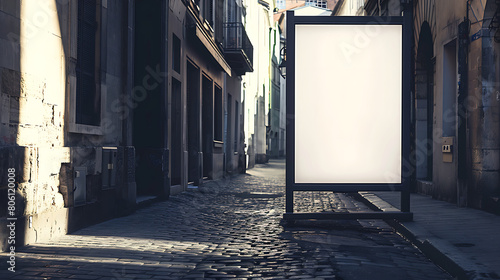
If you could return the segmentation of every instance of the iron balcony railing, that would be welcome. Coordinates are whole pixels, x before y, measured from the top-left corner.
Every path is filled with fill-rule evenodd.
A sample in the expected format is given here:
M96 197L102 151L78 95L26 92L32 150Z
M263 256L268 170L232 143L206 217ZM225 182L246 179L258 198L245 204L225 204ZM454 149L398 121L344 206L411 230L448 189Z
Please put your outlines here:
M243 53L246 57L251 66L253 62L253 46L250 41L246 32L245 28L241 22L225 22L224 25L224 49L226 52L243 51Z

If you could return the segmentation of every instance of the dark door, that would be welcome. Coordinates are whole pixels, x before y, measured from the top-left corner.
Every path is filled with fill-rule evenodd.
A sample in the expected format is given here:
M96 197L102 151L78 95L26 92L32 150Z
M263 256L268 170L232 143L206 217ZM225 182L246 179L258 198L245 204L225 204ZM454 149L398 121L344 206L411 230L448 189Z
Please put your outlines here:
M200 159L201 153L201 127L200 125L201 121L200 117L201 107L200 108L201 100L200 89L199 85L200 81L200 70L192 64L188 62L187 66L187 121L188 131L187 135L188 147L188 181L192 182L196 185L199 185L201 177L201 163Z
M145 87L143 84L144 78L151 74L151 69L157 69L161 62L162 31L160 27L162 21L161 14L162 4L160 0L135 1L135 42L134 61L135 65L134 74L134 89L129 102L124 102L124 114L133 110L133 144L136 150L136 173L137 195L159 195L164 182L162 168L164 151L163 146L164 124L162 116L162 97L161 90L163 81L159 79L149 78L150 86Z
M202 125L203 153L203 177L212 178L212 164L213 142L213 82L207 77L203 75L202 82Z
M182 146L182 121L181 92L181 84L177 79L172 78L172 92L171 115L171 181L171 185L177 185L181 184L181 180Z

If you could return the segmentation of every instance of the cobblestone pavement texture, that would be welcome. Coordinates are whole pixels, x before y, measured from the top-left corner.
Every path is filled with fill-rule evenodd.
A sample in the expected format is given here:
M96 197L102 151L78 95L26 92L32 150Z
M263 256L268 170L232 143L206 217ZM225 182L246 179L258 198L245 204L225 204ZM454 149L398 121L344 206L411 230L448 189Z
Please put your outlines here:
M189 191L137 211L133 214L86 228L52 242L38 243L19 250L16 255L16 273L8 272L5 266L6 254L2 253L2 268L0 279L345 279L452 279L449 275L432 263L381 220L349 221L298 222L292 226L283 224L285 182L284 161L272 161L265 165L258 165L244 174L221 180L208 182L201 188ZM343 194L305 192L297 194L296 211L369 211L364 205Z

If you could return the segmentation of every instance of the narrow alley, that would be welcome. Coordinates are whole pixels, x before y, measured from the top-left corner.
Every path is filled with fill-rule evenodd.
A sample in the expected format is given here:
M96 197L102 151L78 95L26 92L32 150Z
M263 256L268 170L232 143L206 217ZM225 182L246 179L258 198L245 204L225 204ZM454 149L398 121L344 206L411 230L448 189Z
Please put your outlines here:
M347 221L299 222L292 226L283 224L285 179L284 160L272 160L267 164L262 164L244 174L206 183L202 188L189 190L166 201L158 202L137 211L131 215L115 219L77 231L52 242L39 243L25 247L16 252L16 272L12 273L2 268L0 279L346 279L451 279L451 277L424 257L419 251L397 234L384 221ZM329 193L312 193L304 192L297 196L296 211L369 211L364 205L347 196ZM7 253L2 253L3 260Z

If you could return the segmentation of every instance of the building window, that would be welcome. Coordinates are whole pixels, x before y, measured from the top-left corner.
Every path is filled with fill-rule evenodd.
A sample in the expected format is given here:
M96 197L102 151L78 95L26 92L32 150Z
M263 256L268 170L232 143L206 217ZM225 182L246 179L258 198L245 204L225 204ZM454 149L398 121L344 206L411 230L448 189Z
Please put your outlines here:
M78 3L78 34L77 41L76 88L76 116L75 120L77 124L91 125L96 126L100 126L101 102L101 98L96 86L96 45L97 17L96 12L97 8L95 0L80 0Z
M180 73L181 65L181 42L179 38L174 34L173 33L172 52L172 69L178 73Z
M216 85L215 87L214 96L214 140L222 142L223 140L223 106L222 89Z

